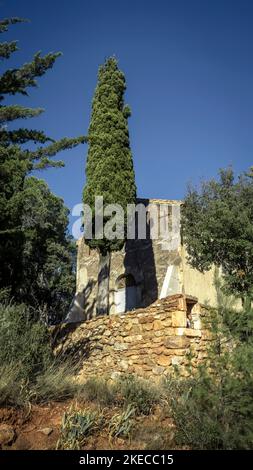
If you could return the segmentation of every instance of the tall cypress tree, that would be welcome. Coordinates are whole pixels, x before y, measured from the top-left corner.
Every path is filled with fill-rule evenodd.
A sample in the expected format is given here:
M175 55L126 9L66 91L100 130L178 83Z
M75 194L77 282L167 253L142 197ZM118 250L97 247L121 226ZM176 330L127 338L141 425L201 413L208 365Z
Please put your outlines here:
M126 87L124 74L119 70L117 60L111 56L99 69L97 85L92 105L92 112L88 135L88 141L89 145L86 168L86 183L83 195L83 202L92 208L94 230L95 196L102 196L104 204L120 204L124 211L124 220L126 225L127 204L135 203L136 195L135 177L129 139L128 124L127 120L130 115L130 108L124 105L124 94ZM119 250L123 247L125 240L116 238L110 241L105 236L101 239L87 239L86 241L91 248L96 248L99 252L99 265L97 307L97 314L108 314L109 306L109 285L110 263L110 253L115 250ZM107 222L108 218L104 217L103 224Z

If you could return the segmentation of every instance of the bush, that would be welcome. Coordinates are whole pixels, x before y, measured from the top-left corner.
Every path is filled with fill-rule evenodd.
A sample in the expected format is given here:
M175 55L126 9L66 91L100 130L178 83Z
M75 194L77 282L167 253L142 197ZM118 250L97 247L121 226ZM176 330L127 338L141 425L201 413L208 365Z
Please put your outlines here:
M79 385L74 381L72 364L68 361L61 363L55 360L52 351L49 333L45 325L35 320L34 310L24 305L8 304L0 304L0 361L1 365L0 372L0 404L5 405L24 405L28 402L45 402L51 400L62 400L73 396L79 391Z
M20 379L20 374L19 367L15 364L10 364L8 365L2 365L0 368L0 405L16 405L18 406L26 404L29 400L30 397L27 385L24 380Z
M241 334L238 321L234 332L234 337L227 341L223 334L222 318L218 318L219 322L219 331L213 330L214 337L209 349L207 359L197 370L193 377L185 379L181 378L169 379L166 384L166 394L169 405L176 427L175 439L179 445L185 445L193 449L253 449L253 342L250 327L252 315L244 311L235 314L245 316L241 323L243 335ZM228 333L226 316L225 330L227 334L233 330L231 321ZM246 313L249 321L245 330Z
M149 415L153 409L154 405L158 403L160 399L158 390L148 382L143 379L139 379L133 375L126 375L119 379L117 386L118 391L119 395L125 406L131 405L135 408L136 414L140 414Z
M15 363L18 369L18 376L25 381L29 380L37 373L46 369L49 365L53 358L50 342L50 337L48 332L46 326L34 320L34 312L28 307L23 304L0 304L0 340L1 344L0 353L0 363L6 365L11 365Z
M116 400L115 391L113 386L108 384L108 382L104 379L98 379L94 377L87 380L84 384L79 386L78 398L82 398L89 401L95 401L104 406L109 406L113 404Z

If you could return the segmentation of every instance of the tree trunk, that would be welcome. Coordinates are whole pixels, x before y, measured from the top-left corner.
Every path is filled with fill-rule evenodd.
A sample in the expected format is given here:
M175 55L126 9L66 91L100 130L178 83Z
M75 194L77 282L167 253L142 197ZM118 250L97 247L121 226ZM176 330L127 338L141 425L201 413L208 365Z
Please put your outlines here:
M109 286L110 264L110 251L105 254L99 253L99 265L98 284L97 301L96 312L96 316L105 315L109 315Z

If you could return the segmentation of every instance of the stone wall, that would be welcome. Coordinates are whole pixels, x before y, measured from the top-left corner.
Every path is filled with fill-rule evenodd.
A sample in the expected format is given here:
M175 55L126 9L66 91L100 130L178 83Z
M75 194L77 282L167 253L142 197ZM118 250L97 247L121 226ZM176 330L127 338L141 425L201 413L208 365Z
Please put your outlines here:
M113 315L101 317L87 321L79 325L68 325L62 329L58 336L55 351L67 356L73 356L81 360L81 364L78 376L83 380L93 376L99 377L106 376L114 378L121 373L133 373L142 377L153 377L158 379L170 373L175 365L179 366L182 372L186 373L185 366L187 362L187 353L192 352L194 357L192 364L196 365L205 355L206 341L210 340L210 333L202 328L201 319L207 311L197 303L197 299L181 295L173 295L154 303L147 308L135 310L121 315ZM191 327L187 327L187 316L191 312Z
M109 313L113 314L132 309L132 302L128 302L129 293L124 292L126 308L122 308L119 299L122 293L119 288L119 281L122 276L131 275L135 282L135 308L146 307L150 305L158 299L164 298L169 295L179 294L196 295L201 303L208 301L211 306L216 306L217 295L214 283L214 270L202 273L190 267L187 261L187 254L180 237L180 227L173 224L173 211L180 210L183 201L144 199L137 200L146 206L147 211L154 206L159 208L159 225L164 222L163 211L164 207L168 207L168 220L169 240L174 242L169 248L162 238L150 239L150 225L152 221L151 215L146 228L148 238L142 239L127 240L122 250L111 253L109 288ZM82 237L77 243L78 248L77 265L77 292L83 296L83 318L88 320L96 315L97 282L99 266L99 256L97 250L91 250Z

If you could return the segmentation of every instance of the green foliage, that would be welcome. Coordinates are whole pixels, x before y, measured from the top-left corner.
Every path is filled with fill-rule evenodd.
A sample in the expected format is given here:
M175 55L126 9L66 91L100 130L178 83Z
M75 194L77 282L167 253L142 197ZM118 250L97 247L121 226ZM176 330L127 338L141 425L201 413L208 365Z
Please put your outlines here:
M48 330L45 325L40 322L36 316L35 311L23 304L21 305L1 303L0 309L0 404L8 404L21 406L29 402L47 402L51 400L63 400L79 394L80 386L74 379L74 369L73 364L69 361L62 362L54 357L52 351L50 338ZM2 291L2 299L6 293Z
M12 361L12 363L0 366L0 405L4 406L8 405L24 407L31 403L47 403L51 401L63 401L72 398L78 394L79 386L74 380L70 362L66 362L61 364L52 359L49 366L43 370L41 370L35 374L30 373L27 377L27 371L23 369L23 364L18 361Z
M39 306L44 306L51 323L62 318L68 307L75 291L75 259L76 247L67 233L68 225L68 210L63 204L62 199L52 194L44 181L31 177L26 179L24 186L24 199L22 215L22 229L25 234L23 246L22 269L24 282L20 286L20 297L27 302Z
M104 204L120 204L124 211L125 217L127 204L131 203L135 203L136 193L133 164L129 141L129 134L128 130L127 119L130 114L129 107L124 107L124 92L126 87L123 73L118 69L117 60L112 56L100 67L98 75L98 83L96 88L92 106L92 113L88 136L89 147L86 168L86 183L83 195L83 201L91 207L94 214L95 206L95 196L103 196ZM119 249L123 246L124 240L108 240L106 238L99 240L94 239L85 241L93 248L97 248L103 253Z
M225 286L229 292L241 296L252 295L253 255L253 225L252 221L253 211L253 178L249 175L243 175L235 182L232 170L221 170L219 181L212 180L202 184L200 191L191 187L186 197L182 220L183 238L186 243L190 264L201 271L207 271L213 263L217 266L222 266Z
M103 418L97 412L93 412L86 409L82 410L74 409L72 406L68 411L64 413L62 421L60 437L57 444L57 449L66 450L79 450L84 443L86 438L90 435L97 429Z
M134 423L135 409L130 403L125 410L121 412L114 414L109 422L109 435L111 438L116 437L125 437L129 438Z
M84 384L80 386L78 397L90 401L95 401L101 405L108 406L113 405L116 401L116 396L115 391L113 385L109 385L105 379L93 377L87 380Z
M7 365L18 364L19 376L26 381L40 371L45 370L49 365L52 358L52 353L50 345L50 340L48 332L45 326L34 319L34 312L25 305L8 305L0 304L0 365Z
M53 315L61 317L63 311L70 302L74 289L73 262L73 247L66 233L67 225L67 212L63 205L62 201L51 193L43 182L28 177L32 170L46 168L50 166L62 166L64 162L51 160L57 153L63 150L72 148L86 140L83 136L75 138L65 138L55 141L40 130L21 128L14 129L14 121L18 119L24 119L37 116L44 111L40 108L33 109L14 104L5 104L5 100L11 95L21 94L28 97L28 88L37 86L37 78L45 74L54 64L60 53L50 53L43 56L37 52L31 61L18 68L8 69L0 76L0 175L1 182L0 195L0 288L6 288L10 290L10 295L18 301L33 302L36 298L36 305L43 309L45 304L51 317L52 304L54 307ZM11 53L17 50L16 41L0 43L0 58L8 59ZM0 33L7 32L9 26L26 20L18 18L11 18L0 21ZM11 131L7 125L11 122L13 126ZM55 230L51 229L55 224Z
M175 437L177 444L188 446L193 449L253 449L253 366L252 362L253 352L252 329L252 315L245 311L239 312L232 312L224 318L224 308L221 315L221 311L216 311L216 319L213 311L213 320L211 329L213 336L213 340L210 344L206 360L197 368L197 372L191 378L176 378L168 380L166 385L168 402L176 427L176 433ZM236 323L233 321L227 322L227 318L236 317L245 319ZM245 324L247 333L245 336Z
M9 405L14 406L23 406L27 404L30 400L30 393L27 387L27 382L21 378L20 369L20 365L16 363L12 363L10 364L0 365L0 405L3 406Z
M93 377L89 379L83 384L79 385L78 397L85 400L97 402L99 405L110 406L116 405L127 408L129 405L135 409L136 414L142 414L147 415L151 413L155 405L160 402L160 390L145 380L132 375L126 375L121 376L115 381L111 383L104 378Z
M44 181L30 177L25 179L22 192L12 198L4 208L0 217L7 217L11 205L12 214L20 224L19 229L13 227L13 233L7 229L0 236L5 242L0 249L2 264L0 272L0 280L3 287L8 279L10 287L10 295L14 296L16 300L30 304L42 311L46 309L47 315L46 321L59 321L66 312L75 291L75 257L76 247L67 233L68 223L68 212L61 199L52 194ZM19 257L17 258L15 248L19 250ZM13 268L12 259L15 264L15 272Z
M156 404L160 402L160 397L157 389L148 382L143 379L138 378L133 375L125 375L118 381L117 388L119 395L125 406L131 405L135 408L136 414L140 414L149 415Z

